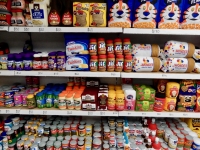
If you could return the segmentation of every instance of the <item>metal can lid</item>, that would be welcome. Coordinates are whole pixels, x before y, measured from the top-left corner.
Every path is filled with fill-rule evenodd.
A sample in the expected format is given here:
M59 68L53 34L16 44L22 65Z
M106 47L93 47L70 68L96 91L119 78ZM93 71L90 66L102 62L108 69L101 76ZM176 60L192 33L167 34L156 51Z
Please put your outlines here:
M48 141L47 144L47 146L53 146L53 141Z
M71 136L65 136L65 140L71 140Z
M102 142L101 141L99 138L94 138L93 140L93 144L97 145L101 145Z
M192 141L193 139L193 137L189 135L188 136L187 134L186 139Z
M35 149L38 148L38 144L32 144L31 149Z
M118 127L117 130L118 132L122 132L124 130L122 128ZM137 127L139 127L138 125Z
M80 125L85 125L87 123L84 121L80 121Z
M20 138L25 141L26 140L28 139L28 135L24 135Z
M56 141L56 137L51 137L50 136L49 141Z
M83 125L79 125L79 129L84 129L86 127Z
M73 135L72 138L72 140L77 140L78 138L78 136L77 135Z
M43 127L46 128L50 128L50 126L51 125L47 124Z
M178 140L177 136L173 135L170 135L169 139L170 138L174 140Z
M28 145L32 142L30 140L26 140L24 144L24 145Z
M43 136L42 141L47 142L48 141L48 137L44 137Z
M104 128L104 132L110 132L110 129L108 128Z
M69 144L69 140L65 140L61 142L63 143L61 144Z
M58 124L57 127L58 129L62 129L64 125L62 124Z
M94 129L95 132L100 132L101 131L101 127L99 126L95 126Z
M25 124L26 122L26 120L20 120L19 124L20 123L21 124Z
M57 126L55 125L51 125L50 127L52 130L57 129Z
M71 127L75 128L76 126L77 128L77 124L71 124Z
M58 141L62 141L63 140L63 136L58 136L57 139Z
M11 131L7 131L6 134L9 135L13 134L14 132L14 130L9 130Z
M70 128L70 125L69 124L65 124L64 127L65 128Z
M19 125L16 125L12 127L12 130L16 130L19 129Z
M78 141L78 145L82 146L83 144L84 146L84 141Z
M46 143L47 142L40 142L39 145L39 147L45 147Z
M178 139L179 138L182 138L183 140L184 136L184 135L179 133L180 134L177 134Z
M94 138L96 138L99 137L97 138L101 137L101 134L99 132L94 132L93 135Z
M56 141L54 144L55 149L56 148L59 148L61 146L61 142L60 141Z
M80 141L84 141L85 138L84 137L80 137L79 135L78 140Z
M107 144L103 144L103 148L106 149L110 148L109 147L109 145Z
M75 140L71 140L73 141L70 141L70 145L77 145L77 142Z
M17 143L17 144L22 145L24 145L24 140L19 140Z
M165 149L168 148L167 144L163 143L161 143L161 147Z

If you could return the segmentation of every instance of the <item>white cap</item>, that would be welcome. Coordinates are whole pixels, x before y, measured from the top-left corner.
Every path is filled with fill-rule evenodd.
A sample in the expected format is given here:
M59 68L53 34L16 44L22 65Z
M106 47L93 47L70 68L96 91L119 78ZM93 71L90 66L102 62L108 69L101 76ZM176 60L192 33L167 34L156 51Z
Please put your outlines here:
M156 144L157 143L159 142L159 138L157 136L155 139Z
M146 136L149 136L149 133L146 133Z
M148 139L148 143L151 143L151 139Z
M155 118L152 118L152 123L155 123Z
M155 136L156 134L156 132L154 131L152 131L152 135Z

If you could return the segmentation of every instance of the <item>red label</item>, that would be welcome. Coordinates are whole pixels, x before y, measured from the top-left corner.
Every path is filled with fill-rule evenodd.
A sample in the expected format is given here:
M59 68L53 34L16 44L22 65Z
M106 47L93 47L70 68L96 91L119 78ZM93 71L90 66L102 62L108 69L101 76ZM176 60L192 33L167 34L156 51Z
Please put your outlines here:
M72 23L72 15L68 12L66 13L64 13L62 19L62 23L65 25L71 25Z
M50 25L59 25L60 23L60 17L56 11L51 11L53 12L50 12L48 19Z
M48 150L54 150L53 146L52 146L48 148L46 149Z

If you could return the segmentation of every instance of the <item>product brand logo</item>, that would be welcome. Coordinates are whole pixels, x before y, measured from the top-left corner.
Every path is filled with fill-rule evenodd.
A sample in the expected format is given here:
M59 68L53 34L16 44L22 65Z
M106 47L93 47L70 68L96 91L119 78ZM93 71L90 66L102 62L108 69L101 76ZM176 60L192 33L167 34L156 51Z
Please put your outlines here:
M74 64L78 64L82 63L81 60L69 60L68 63L70 65Z

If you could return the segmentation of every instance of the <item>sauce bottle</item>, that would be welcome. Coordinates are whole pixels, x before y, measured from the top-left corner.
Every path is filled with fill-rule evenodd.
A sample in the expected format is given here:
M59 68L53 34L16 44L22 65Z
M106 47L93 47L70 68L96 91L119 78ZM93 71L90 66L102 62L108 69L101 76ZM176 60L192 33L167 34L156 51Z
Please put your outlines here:
M148 137L150 138L152 142L154 142L156 137L155 134L156 136L156 132L154 131L152 131L151 135Z
M153 149L156 150L160 150L161 148L161 142L160 144L159 139L160 138L156 137L155 141L152 146Z
M72 18L72 13L70 12L72 12L70 8L72 7L69 7L73 5L70 4L70 0L65 0L63 6L64 4L64 12L61 14L63 14L62 17L62 25L67 26L72 26L72 21L73 23Z
M60 13L58 7L58 6L61 1L59 0L52 0L50 6L51 6L51 10L48 16L48 22L50 26L59 26L61 21L60 17ZM60 7L62 5L61 3Z
M151 123L149 125L150 132L155 131L156 134L157 126L155 123L155 118L152 118Z

